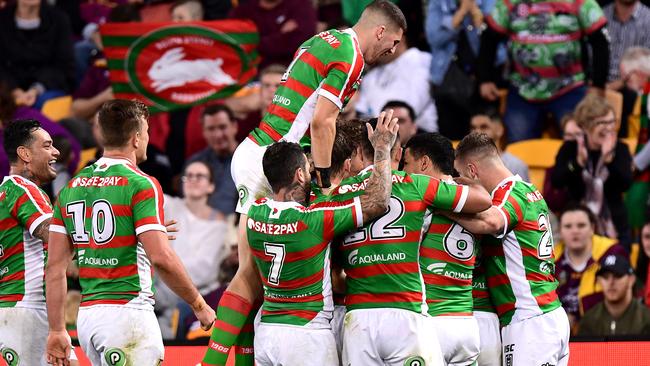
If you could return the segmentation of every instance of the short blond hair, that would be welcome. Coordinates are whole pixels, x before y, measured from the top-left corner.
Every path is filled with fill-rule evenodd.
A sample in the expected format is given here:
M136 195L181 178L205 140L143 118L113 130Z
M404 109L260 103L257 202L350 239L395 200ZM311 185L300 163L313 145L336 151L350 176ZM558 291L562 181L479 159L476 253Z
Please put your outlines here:
M589 93L576 107L574 114L575 119L579 126L584 130L588 130L595 126L594 121L597 118L602 117L611 112L615 114L613 107L608 103L606 99L595 94Z
M627 48L622 56L620 63L621 69L627 74L628 74L634 71L640 71L650 76L650 49L643 47L631 47Z

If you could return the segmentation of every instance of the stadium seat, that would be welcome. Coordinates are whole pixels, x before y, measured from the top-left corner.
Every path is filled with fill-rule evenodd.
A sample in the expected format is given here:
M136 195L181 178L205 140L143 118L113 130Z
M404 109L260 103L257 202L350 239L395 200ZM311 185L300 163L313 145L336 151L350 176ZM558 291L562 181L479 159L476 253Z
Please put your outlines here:
M56 122L62 119L69 117L71 112L72 98L71 96L63 96L58 98L50 99L44 103L41 111L46 117Z
M529 174L531 182L539 189L543 189L544 180L547 168L554 166L557 153L561 146L563 141L559 139L534 139L532 140L526 140L514 143L507 146L506 151L516 156L527 164L529 168Z
M607 89L605 93L605 98L607 102L614 110L615 117L617 121L617 131L620 127L622 115L623 103L623 95L619 92L613 90Z
M77 166L77 171L78 171L84 168L88 163L89 162L95 158L97 150L96 148L88 148L90 149L85 149L81 151L81 154L78 167Z

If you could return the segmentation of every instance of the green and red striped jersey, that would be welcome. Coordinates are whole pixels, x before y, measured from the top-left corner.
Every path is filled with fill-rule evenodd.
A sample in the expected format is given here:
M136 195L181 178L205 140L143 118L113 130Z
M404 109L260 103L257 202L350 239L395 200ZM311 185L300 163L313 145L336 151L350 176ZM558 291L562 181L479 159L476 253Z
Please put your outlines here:
M473 296L473 311L496 313L496 310L490 299L490 296L488 291L483 254L482 246L479 242L476 247L476 259L474 268L472 281L473 285L472 298Z
M497 207L506 222L504 232L497 237L485 236L484 260L490 296L503 326L552 311L561 305L556 292L558 283L554 276L554 266L553 239L550 224L548 207L542 195L533 184L523 182L519 176L512 176L502 181L492 192L493 205Z
M462 209L468 194L468 187L449 184L423 175L409 174L399 171L392 171L392 190L388 212L359 230L347 235L336 249L337 256L345 271L347 288L345 302L348 310L376 308L395 308L408 310L424 314L428 312L423 274L420 269L420 246L423 235L422 229L427 210L436 208L458 212ZM365 171L359 175L346 179L330 193L327 199L336 202L345 201L363 194L369 179L370 173Z
M259 269L264 289L264 299L261 318L261 322L321 328L329 328L333 310L333 306L330 263L330 242L337 236L343 235L363 224L360 198L352 198L345 201L334 203L325 202L305 207L296 202L280 202L268 199L260 199L249 210L247 224L247 238L256 263Z
M0 187L0 307L24 307L45 309L44 270L47 254L47 244L32 235L40 224L52 216L52 209L50 201L46 194L35 184L26 178L16 175L5 176Z
M282 139L303 145L310 145L309 129L313 116L318 96L323 96L342 109L360 86L364 63L357 36L351 28L341 31L333 29L318 34L303 43L296 52L293 60L286 71L270 105L259 126L248 136L259 145L266 146Z
M474 268L476 239L471 233L450 219L440 214L430 213L425 218L423 229L425 235L420 250L420 264L425 283L428 308L428 313L433 316L471 316L473 311L472 290L472 273Z
M54 215L49 231L70 235L78 258L79 274L82 295L81 306L89 306L97 304L113 304L148 309L152 309L154 302L153 293L152 268L143 246L138 240L137 235L153 230L165 232L162 189L156 179L145 174L128 160L103 157L90 166L85 168L64 187L54 208Z

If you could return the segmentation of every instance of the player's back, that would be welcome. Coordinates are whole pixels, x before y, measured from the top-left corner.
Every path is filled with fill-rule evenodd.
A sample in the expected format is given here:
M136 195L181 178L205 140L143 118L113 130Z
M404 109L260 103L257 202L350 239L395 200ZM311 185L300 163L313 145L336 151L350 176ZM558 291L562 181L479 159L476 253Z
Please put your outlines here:
M433 316L467 316L473 313L472 281L478 243L476 237L457 223L442 214L432 213L425 218L424 230L425 234L420 250L420 263L426 287L427 302L429 306L429 314Z
M153 228L164 232L163 197L159 184L155 179L143 173L128 160L101 158L94 164L84 169L68 183L61 193L55 207L51 230L69 235L74 245L78 259L79 276L82 293L81 306L89 306L97 304L115 304L150 309L154 303L151 265L142 245L138 240L137 235Z
M264 302L262 312L262 322L320 328L328 328L333 309L330 267L330 242L337 233L346 232L355 227L361 219L360 202L356 200L337 205L321 205L305 207L296 202L281 202L268 199L260 199L249 210L247 225L248 241L260 272L264 290Z
M484 258L490 296L497 310L502 326L511 322L523 320L552 311L561 305L556 292L558 283L554 276L553 238L550 223L548 207L542 195L534 185L523 181L516 175L505 180L493 193L493 203L503 214L507 222L505 232L497 238L493 237L485 237Z
M345 302L348 310L379 308L394 308L423 313L428 311L423 279L419 263L419 254L424 219L428 209L435 207L448 210L455 210L460 204L464 189L460 186L450 185L433 178L393 170L391 198L388 211L381 217L345 237L336 252L346 272L347 293ZM334 201L345 200L362 194L367 184L370 173L365 172L359 175L347 179L334 189L329 199Z
M352 29L341 31L333 29L318 34L303 43L296 52L293 60L286 71L270 105L259 126L248 136L260 146L265 146L282 139L291 142L298 142L302 145L310 145L308 129L312 119L318 96L323 96L342 109L358 88L364 65L364 62L356 35Z
M0 307L10 307L17 306L45 308L44 283L43 279L46 254L46 249L43 242L32 235L36 228L47 219L51 217L51 205L48 197L36 184L22 177L15 175L5 176L0 187Z

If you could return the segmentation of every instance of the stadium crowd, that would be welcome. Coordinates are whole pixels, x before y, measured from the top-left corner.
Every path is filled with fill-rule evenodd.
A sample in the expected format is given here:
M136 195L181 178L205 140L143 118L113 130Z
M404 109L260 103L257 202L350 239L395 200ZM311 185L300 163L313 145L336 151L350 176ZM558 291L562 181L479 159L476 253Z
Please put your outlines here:
M358 91L338 118L374 117L391 108L399 121L400 145L407 146L412 137L435 131L456 142L472 131L486 133L495 143L507 169L538 186L553 212L555 277L559 282L558 295L570 319L572 336L650 335L650 148L648 133L650 113L650 10L642 0L598 0L550 1L565 12L566 22L554 22L536 2L508 0L394 0L407 17L408 27L394 53L383 56L377 65L367 69ZM98 26L107 22L197 21L237 18L252 19L260 32L259 50L261 61L256 79L233 96L204 105L150 116L148 158L139 168L158 179L165 194L165 217L176 221L179 230L171 244L209 305L215 308L238 267L236 206L239 196L230 172L234 151L258 125L299 45L316 33L332 28L343 29L356 23L368 0L179 0L175 2L159 0L88 0L82 1L0 0L0 122L3 126L20 119L36 119L51 136L60 154L56 166L57 178L44 188L53 200L75 173L101 156L102 142L95 117L102 104L114 98ZM188 340L208 337L190 308L157 278L155 309L164 339ZM79 299L78 269L72 263L67 272L66 324L74 335ZM0 173L9 174L9 159L0 146ZM527 29L530 39L520 36Z

